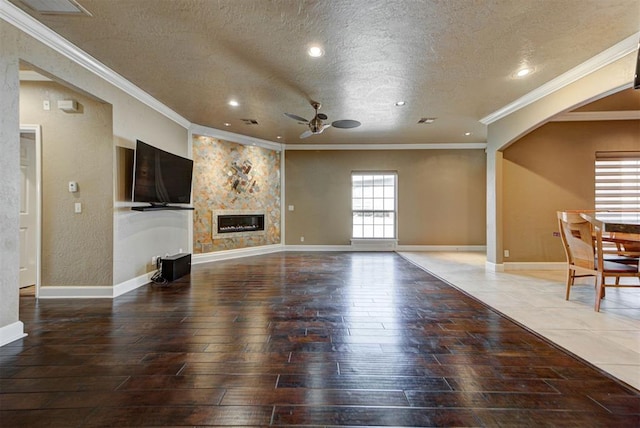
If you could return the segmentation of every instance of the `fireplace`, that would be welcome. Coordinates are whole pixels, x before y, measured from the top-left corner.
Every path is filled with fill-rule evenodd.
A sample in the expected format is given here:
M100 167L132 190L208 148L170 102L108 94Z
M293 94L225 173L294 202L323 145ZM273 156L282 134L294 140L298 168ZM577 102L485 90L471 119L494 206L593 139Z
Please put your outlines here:
M245 236L264 233L265 229L265 217L264 213L249 213L232 211L230 212L222 212L214 213L214 220L213 237L218 239L236 236Z

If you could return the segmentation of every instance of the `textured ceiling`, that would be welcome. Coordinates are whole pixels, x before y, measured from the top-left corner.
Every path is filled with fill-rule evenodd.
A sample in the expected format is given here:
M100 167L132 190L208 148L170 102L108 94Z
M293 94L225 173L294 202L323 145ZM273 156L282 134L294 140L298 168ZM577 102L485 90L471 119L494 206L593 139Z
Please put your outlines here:
M93 17L42 15L27 8L17 0L10 0L29 14L194 123L268 140L290 143L436 143L485 142L487 129L479 120L640 30L640 2L636 0L401 0L78 0ZM329 122L340 119L357 119L363 125L354 129L330 129L300 141L299 136L307 127L283 115L286 111L311 120L313 116L310 99L320 101ZM321 44L325 51L323 58L310 58L305 52L311 43ZM536 68L528 78L515 79L512 74L525 64ZM433 125L416 124L422 117L437 117ZM258 125L245 125L241 119L256 119ZM237 99L239 107L228 106L229 99ZM407 102L402 108L394 105L400 100Z

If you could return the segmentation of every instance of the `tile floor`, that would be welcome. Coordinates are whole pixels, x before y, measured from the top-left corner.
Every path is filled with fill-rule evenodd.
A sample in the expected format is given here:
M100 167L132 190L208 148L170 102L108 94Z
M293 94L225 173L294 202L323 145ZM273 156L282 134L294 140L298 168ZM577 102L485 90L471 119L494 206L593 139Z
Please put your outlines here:
M401 252L400 255L465 292L473 296L524 326L635 388L640 390L640 290L632 288L613 289L608 288L599 313L593 311L594 299L593 280L582 279L584 286L573 286L569 302L565 300L565 270L492 272L485 269L485 253L457 252ZM638 281L634 277L627 281Z

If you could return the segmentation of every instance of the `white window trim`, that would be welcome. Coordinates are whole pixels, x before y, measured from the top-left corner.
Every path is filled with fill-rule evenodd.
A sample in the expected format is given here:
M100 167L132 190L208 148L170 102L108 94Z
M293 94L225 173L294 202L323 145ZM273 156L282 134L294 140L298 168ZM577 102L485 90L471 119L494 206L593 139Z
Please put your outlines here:
M351 176L351 185L353 190L353 175L394 175L394 207L393 211L394 215L394 238L377 238L353 237L353 221L352 219L351 232L352 236L350 241L352 247L362 247L364 251L366 247L373 251L393 249L397 248L398 236L398 175L397 171L384 171L380 170L370 171L352 171ZM353 211L367 211L380 212L385 210L353 210L353 192L351 195L351 202L352 206L351 211L353 220Z

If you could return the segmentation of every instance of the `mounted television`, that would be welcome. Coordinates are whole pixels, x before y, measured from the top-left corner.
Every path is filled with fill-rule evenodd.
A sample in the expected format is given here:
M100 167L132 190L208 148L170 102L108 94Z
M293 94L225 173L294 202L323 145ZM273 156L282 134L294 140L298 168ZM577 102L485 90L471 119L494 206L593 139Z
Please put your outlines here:
M132 198L133 202L148 202L154 207L168 207L168 204L186 204L190 203L193 165L193 161L157 148L138 140L134 157L134 166Z

